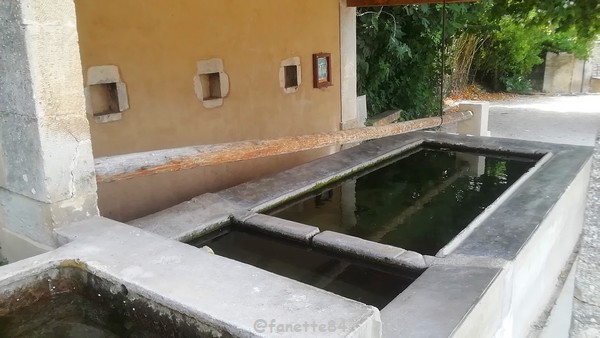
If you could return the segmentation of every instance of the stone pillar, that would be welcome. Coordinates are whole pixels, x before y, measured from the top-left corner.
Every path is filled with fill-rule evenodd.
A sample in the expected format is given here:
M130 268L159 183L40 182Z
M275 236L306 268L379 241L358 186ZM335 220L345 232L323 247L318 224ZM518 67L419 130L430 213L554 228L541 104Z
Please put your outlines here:
M88 121L86 117L82 75L74 4L72 0L1 0L0 5L0 224L2 228L2 238L10 237L12 245L18 240L42 249L54 248L56 244L53 229L62 224L98 214L94 165Z
M351 129L361 126L358 120L357 107L357 58L356 35L356 8L347 6L347 0L340 0L340 44L341 66L341 104L342 108L341 125L341 129Z
M359 122L363 125L365 125L368 118L367 100L367 96L366 95L362 95L357 98L357 117Z
M474 177L479 177L485 174L486 156L480 156L467 153L457 153L456 156L457 164L457 168L462 168L465 164L468 166L467 175Z
M464 121L458 123L458 133L461 134L477 136L491 136L488 128L489 114L489 102L479 101L468 101L460 104L458 109L461 111L472 111L474 115L472 119Z

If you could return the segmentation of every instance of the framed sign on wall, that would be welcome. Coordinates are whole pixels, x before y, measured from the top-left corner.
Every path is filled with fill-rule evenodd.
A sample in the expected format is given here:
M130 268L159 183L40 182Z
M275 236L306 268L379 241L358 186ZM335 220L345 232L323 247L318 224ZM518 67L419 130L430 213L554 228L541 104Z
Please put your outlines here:
M331 53L318 53L313 55L313 70L314 88L325 88L333 85L331 77Z

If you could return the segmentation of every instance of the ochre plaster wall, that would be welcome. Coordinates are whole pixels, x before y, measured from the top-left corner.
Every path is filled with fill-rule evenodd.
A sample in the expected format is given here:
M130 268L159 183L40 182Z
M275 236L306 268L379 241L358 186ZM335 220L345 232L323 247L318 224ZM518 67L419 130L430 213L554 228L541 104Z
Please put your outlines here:
M128 90L130 109L124 112L122 120L100 125L90 119L93 147L95 157L190 145L216 143L338 130L341 116L340 109L339 0L104 0L100 1L76 0L77 19L84 79L89 66L117 65ZM102 215L125 221L160 210L205 192L215 191L305 162L328 153L331 149L314 151L162 175L122 182L98 185L99 204ZM197 61L221 57L230 80L230 92L222 107L206 110L195 95L193 82ZM279 69L281 61L294 56L301 56L303 84L297 93L285 94L279 86ZM312 54L318 52L332 52L332 73L334 86L327 89L312 89Z

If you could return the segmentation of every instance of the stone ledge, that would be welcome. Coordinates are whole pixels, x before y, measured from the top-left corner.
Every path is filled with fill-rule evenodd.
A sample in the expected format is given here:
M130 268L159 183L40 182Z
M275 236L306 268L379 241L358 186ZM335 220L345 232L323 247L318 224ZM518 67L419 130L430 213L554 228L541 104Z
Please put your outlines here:
M241 222L246 227L255 229L286 238L303 242L309 244L312 238L320 232L319 228L270 216L259 214L254 215Z
M0 187L0 223L1 227L21 236L27 238L33 243L49 247L56 247L56 242L53 229L58 226L75 221L82 220L98 214L96 201L97 195L93 193L79 195L70 199L54 203L41 202L22 195L4 189Z
M160 235L169 238L185 241L214 230L220 226L229 223L231 214L243 210L243 209L215 194L208 193L197 197L191 200L151 215L129 222L129 224Z
M501 269L470 267L434 266L425 271L414 283L382 310L381 315L383 325L383 337L451 337L467 315L480 300L499 273ZM501 309L502 304L494 304ZM434 323L428 319L435 319Z
M329 250L334 250L341 253L359 258L375 261L391 265L399 265L405 267L417 269L426 269L427 265L423 256L415 252L405 250L401 248L374 242L348 235L330 231L324 231L313 237L313 244L315 247Z
M401 115L405 111L401 110L391 110L385 112L381 114L379 114L367 120L367 124L373 126L381 126L388 125L394 123L400 119Z
M379 311L375 308L293 280L226 258L210 254L203 250L101 217L97 217L60 228L57 232L64 246L52 252L8 265L0 268L0 287L4 281L39 271L56 262L75 260L89 272L112 283L125 285L133 293L140 294L169 308L198 319L203 323L222 328L235 336L253 337L263 335L255 329L255 323L259 320L281 324L324 323L331 321L345 324L346 330L319 334L324 337L381 337L381 324ZM307 336L306 332L288 334L297 337Z

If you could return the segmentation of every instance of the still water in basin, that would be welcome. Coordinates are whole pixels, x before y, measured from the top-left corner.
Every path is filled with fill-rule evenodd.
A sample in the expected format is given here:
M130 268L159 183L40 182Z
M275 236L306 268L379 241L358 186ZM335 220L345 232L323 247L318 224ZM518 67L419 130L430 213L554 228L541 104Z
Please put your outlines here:
M106 309L97 306L83 297L69 294L61 297L57 297L20 310L5 316L0 316L0 337L47 338L63 337L68 338L90 337L99 338L111 338L132 336L145 337L148 332L142 332L143 327L134 327L133 322L129 323L123 318L117 316ZM147 337L159 337L156 335L151 335Z
M211 331L196 320L151 301L144 297L130 292L124 285L114 284L77 268L51 268L37 276L31 276L6 286L0 294L0 338L104 338L129 337L133 338L194 337L213 336L206 333Z
M269 212L273 216L319 227L322 231L330 230L430 255L434 255L450 241L521 176L534 166L539 158L511 157L422 148L408 156L359 176L332 185Z
M372 264L368 265L355 261L333 256L324 252L299 244L239 230L227 229L189 244L200 247L208 246L218 255L237 260L289 278L380 308L385 306L413 282L421 272L407 270L403 271L389 269Z

